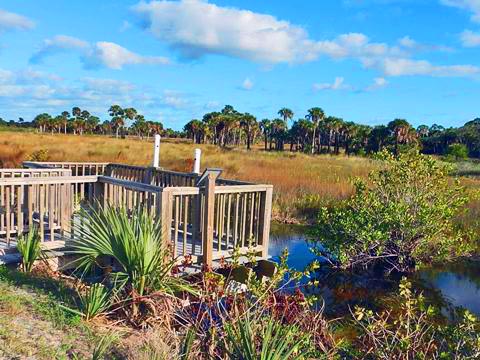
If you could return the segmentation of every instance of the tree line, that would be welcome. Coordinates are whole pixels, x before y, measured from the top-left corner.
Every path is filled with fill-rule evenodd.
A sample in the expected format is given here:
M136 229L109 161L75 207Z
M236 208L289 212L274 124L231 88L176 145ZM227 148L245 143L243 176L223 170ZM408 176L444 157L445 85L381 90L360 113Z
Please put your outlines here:
M185 124L182 132L164 128L161 122L148 120L134 108L123 108L118 105L112 105L108 110L111 119L102 121L87 110L74 107L70 111L64 111L55 116L45 113L38 114L30 123L20 118L18 122L0 120L0 125L37 128L39 132L45 132L81 135L85 133L117 136L135 135L141 138L148 138L156 134L168 137L186 137L198 144L214 144L221 147L244 146L250 150L254 144L262 143L264 150L301 152L313 154L355 154L360 155L378 152L386 148L396 152L403 147L418 146L425 154L447 154L451 148L460 146L468 156L480 158L480 117L470 121L458 128L448 128L435 124L431 126L423 125L414 128L406 119L395 119L385 125L370 126L349 121L333 116L327 116L321 107L310 108L305 115L293 121L295 113L290 109L285 107L280 109L275 118L258 120L254 115L237 111L232 105L226 105L219 111L205 113L201 119L194 119Z
M480 118L475 119L458 128L448 128L435 124L431 126L424 125L414 128L406 119L395 119L385 125L372 126L355 123L335 116L327 116L321 107L314 107L308 110L304 117L296 119L289 127L289 123L294 117L294 112L288 108L282 108L277 112L278 117L271 119L263 119L259 121L252 114L239 112L227 104L221 111L206 113L201 120L193 119L184 126L184 133L195 143L208 143L220 146L238 146L243 145L250 149L252 144L262 141L265 150L290 151L317 154L337 154L344 153L348 155L355 154L360 155L377 152L386 148L396 152L405 147L419 146L424 153L435 154L446 154L452 145L462 144L470 157L480 157Z
M148 120L134 108L123 108L118 105L112 105L108 110L111 119L101 121L99 117L93 115L87 110L78 107L74 107L70 111L64 111L55 116L45 113L38 114L31 122L26 122L23 118L19 118L18 123L12 120L7 122L0 118L0 125L6 126L27 128L32 127L37 128L40 133L84 135L85 133L92 134L115 135L116 137L128 135L135 135L141 138L148 138L156 134L160 134L170 137L179 137L183 135L182 133L168 128L166 130L161 122ZM131 122L130 126L127 126L127 122Z

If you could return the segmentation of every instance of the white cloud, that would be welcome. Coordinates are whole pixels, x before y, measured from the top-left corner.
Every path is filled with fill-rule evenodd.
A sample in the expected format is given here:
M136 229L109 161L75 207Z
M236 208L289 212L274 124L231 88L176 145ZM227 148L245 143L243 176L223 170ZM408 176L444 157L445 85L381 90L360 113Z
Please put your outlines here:
M159 39L167 43L187 58L199 58L206 54L219 54L267 63L294 62L308 61L316 56L312 51L312 42L303 28L278 19L273 16L229 7L222 7L199 0L184 0L179 2L167 1L153 1L149 3L141 2L132 9L140 20L140 25Z
M32 29L35 25L33 21L24 16L14 13L5 11L0 9L0 31L9 30L27 30Z
M336 39L316 42L313 46L315 53L319 55L326 55L336 59L348 58L378 57L392 55L400 55L405 54L397 47L391 47L384 43L372 43L366 35L359 33L349 33L337 36Z
M220 102L216 101L209 101L204 105L204 109L207 110L218 109L220 106Z
M466 10L472 13L471 17L472 21L476 22L480 22L480 1L478 0L440 0L440 2L444 5L458 8Z
M135 85L129 82L114 79L94 78L89 77L82 79L85 85L85 90L92 91L99 93L114 94L127 93L135 90Z
M243 90L247 90L247 91L252 89L254 85L253 81L249 78L244 78L246 79L242 82L241 87Z
M373 42L363 33L350 33L342 34L332 39L318 41L310 38L306 30L302 27L269 15L231 7L224 7L209 3L207 0L184 0L176 1L164 0L162 1L141 2L132 8L139 20L139 25L161 41L167 44L184 58L198 58L210 54L215 54L244 59L269 65L280 63L298 63L318 60L322 55L335 59L356 59L362 63L384 71L383 75L393 74L399 77L403 71L407 74L419 72L422 74L436 76L447 73L451 76L467 76L476 72L475 67L470 65L446 66L434 65L425 60L412 59L414 53L422 51L452 51L448 47L440 45L430 45L422 44L407 36L400 39L398 44L390 45L380 42ZM450 5L458 2L453 0L443 0ZM395 66L392 61L399 63ZM404 69L394 70L399 67Z
M164 57L142 56L131 51L117 44L110 42L97 42L91 51L85 55L85 59L88 65L102 65L112 69L122 69L124 65L147 64L158 65L156 64L164 65L169 63L168 59Z
M386 87L388 85L388 81L384 78L382 77L378 77L373 79L373 84L369 85L366 89L366 91L371 91Z
M466 47L475 47L480 46L480 33L476 33L472 31L468 30L465 30L460 36L461 41L463 46Z
M161 99L161 103L164 105L177 109L184 108L188 103L188 102L180 92L171 90L165 90Z
M351 86L344 83L344 78L342 77L336 77L333 83L323 83L315 84L313 85L313 89L317 91L324 90L345 90L352 89L352 87Z
M53 55L57 53L63 52L67 52L72 50L82 52L87 52L90 47L89 43L85 41L71 36L61 35L57 35L50 39L45 39L39 49L34 53L30 59L30 62L35 63L42 62L45 57Z
M122 69L124 65L147 64L155 65L160 64L168 64L169 60L165 57L153 56L143 56L135 53L115 43L102 41L91 44L83 40L74 37L63 35L58 35L50 39L46 39L38 51L34 53L29 62L36 63L40 62L46 57L61 52L67 52L72 51L80 54L86 67L95 68L93 67L104 66L113 69Z
M420 43L413 39L409 36L404 36L398 40L399 45L404 49L411 51L418 52L433 51L452 52L453 50L452 48L442 45L434 45L424 44Z
M472 65L454 65L440 66L431 64L429 61L423 60L416 60L404 58L386 58L378 61L373 61L365 60L364 65L368 68L375 68L382 71L387 76L405 76L420 75L429 76L452 77L471 77L480 73L480 68Z
M186 58L198 58L208 54L217 54L241 58L253 61L267 63L295 63L315 60L322 55L338 58L366 56L381 56L398 52L399 48L391 48L387 45L382 43L371 43L365 34L355 33L343 34L332 40L316 41L310 39L305 29L269 15L228 7L221 7L202 0L183 0L178 2L168 1L153 1L149 3L141 2L132 9L140 20L140 25L160 40L165 42Z

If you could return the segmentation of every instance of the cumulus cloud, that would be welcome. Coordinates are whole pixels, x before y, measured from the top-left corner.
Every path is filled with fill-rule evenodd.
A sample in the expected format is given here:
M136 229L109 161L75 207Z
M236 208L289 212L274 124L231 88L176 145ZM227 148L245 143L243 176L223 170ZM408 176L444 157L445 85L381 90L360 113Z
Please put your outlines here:
M173 48L179 51L182 56L188 58L198 58L206 54L211 53L243 58L250 60L270 63L285 62L297 62L304 61L315 55L310 53L312 42L303 28L278 19L271 15L255 13L251 11L219 6L200 0L184 0L179 2L169 1L153 1L149 3L142 2L133 7L134 13L138 16L140 25L159 39L167 43Z
M135 53L115 43L102 41L92 44L86 41L74 37L63 35L58 35L50 39L45 39L43 43L38 50L34 53L30 59L30 63L37 63L42 62L44 58L61 52L74 52L80 54L83 61L86 67L91 68L103 66L113 69L122 69L125 65L146 64L168 64L169 60L165 57L153 56L143 56Z
M373 79L373 83L366 88L366 91L371 91L383 88L387 86L388 85L388 81L384 78L382 77L378 77Z
M249 78L248 77L242 82L241 86L241 89L246 90L248 90L247 91L252 89L254 85L253 81Z
M64 52L68 52L72 50L82 52L86 52L90 49L90 44L83 40L74 37L63 35L57 35L50 39L45 39L39 49L31 56L30 61L32 63L38 63L42 62L44 58L58 53Z
M480 22L480 1L478 0L440 0L440 3L444 5L458 8L466 10L471 13L472 13L471 17L472 21L476 22Z
M380 70L386 70L383 75L398 75L402 72L391 68L409 67L404 72L436 75L448 73L452 76L464 76L471 73L477 73L471 65L460 65L452 67L431 65L425 60L412 60L414 53L422 51L452 51L448 47L440 45L430 45L422 44L407 36L400 39L398 43L391 45L381 42L372 41L363 33L346 33L331 39L321 40L313 40L304 28L273 16L236 8L219 6L204 0L184 0L176 1L164 0L160 1L141 2L132 8L140 26L159 40L167 44L183 58L195 59L211 54L215 54L244 59L269 65L280 63L298 63L314 61L323 56L338 60L345 59L355 59ZM452 0L443 0L451 6L458 1ZM391 64L392 60L401 63L396 66ZM430 70L424 70L427 64ZM401 64L408 62L408 67Z
M188 101L185 99L183 94L177 91L169 90L165 90L162 97L160 102L164 105L175 109L180 109L185 107L188 105Z
M336 77L333 83L322 83L314 84L312 88L316 91L327 90L345 90L352 89L352 87L351 86L344 83L344 78L342 77Z
M30 69L15 71L0 69L0 108L8 109L12 114L35 115L40 109L55 114L75 106L85 107L92 112L104 113L111 104L117 103L127 106L141 107L146 109L154 105L159 107L170 108L172 107L163 103L163 97L149 94L145 89L139 88L130 82L114 79L89 77L80 79L72 83L54 80L57 77L53 74L43 73L34 74ZM173 101L171 98L165 101ZM183 99L184 104L188 101Z
M404 36L398 40L399 45L404 49L409 50L415 52L436 51L449 52L453 51L453 49L447 46L441 45L436 45L424 44L420 43L413 39L409 36Z
M471 31L469 30L465 30L465 31L461 33L460 38L463 46L466 47L475 47L480 46L480 33Z
M97 42L93 47L84 57L84 58L89 66L101 65L113 69L122 69L124 65L147 64L156 65L158 64L162 65L170 63L168 59L164 57L150 56L142 56L131 51L117 44L110 42Z
M31 29L36 25L33 21L26 17L15 13L10 12L0 9L0 31L11 30L27 30Z
M178 2L168 1L153 1L148 3L142 2L135 6L133 10L140 20L140 26L148 31L160 40L168 44L185 58L198 58L208 54L218 54L266 63L292 63L316 60L319 56L324 55L336 58L367 56L381 56L398 52L399 48L391 48L383 43L371 43L365 34L355 33L343 34L332 40L316 41L310 39L307 32L301 27L276 18L270 15L255 13L250 11L227 7L221 7L202 0L183 0Z
M129 82L114 79L96 78L87 77L81 80L85 85L85 90L97 92L101 93L116 94L123 93L127 93L135 90L135 85Z
M428 61L424 60L416 60L405 58L386 58L378 61L364 61L364 65L368 68L375 68L383 72L387 76L406 76L419 75L428 76L451 77L468 77L480 74L480 68L472 65L448 65L444 66L434 65Z

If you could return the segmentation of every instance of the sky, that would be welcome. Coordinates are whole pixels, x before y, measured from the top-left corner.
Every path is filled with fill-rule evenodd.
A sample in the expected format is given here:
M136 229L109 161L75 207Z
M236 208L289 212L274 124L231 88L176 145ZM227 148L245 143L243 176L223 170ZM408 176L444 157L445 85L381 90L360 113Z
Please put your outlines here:
M296 118L303 118L310 107L322 107L326 114L369 125L378 125L396 118L405 118L414 125L437 123L446 126L458 126L480 115L480 0L210 0L150 1L0 0L0 117L6 120L22 118L30 121L37 113L46 112L56 115L77 105L104 120L109 118L107 110L112 103L135 108L149 120L161 121L165 126L180 130L187 121L230 104L239 111L252 113L259 119L276 117L280 107L293 109Z

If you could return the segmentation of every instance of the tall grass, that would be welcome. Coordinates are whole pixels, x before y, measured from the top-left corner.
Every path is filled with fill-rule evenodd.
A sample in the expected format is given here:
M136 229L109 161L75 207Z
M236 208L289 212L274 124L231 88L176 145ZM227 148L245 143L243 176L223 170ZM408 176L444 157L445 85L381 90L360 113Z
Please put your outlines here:
M314 156L299 153L279 152L264 152L260 145L249 151L242 149L224 149L211 145L197 145L182 141L166 139L162 141L160 166L170 169L181 171L191 171L194 148L198 147L202 149L202 167L222 167L226 177L274 185L274 219L291 221L310 217L319 206L332 203L349 196L353 189L350 179L357 176L364 177L376 164L370 160L358 157L332 156L328 155ZM0 144L23 151L24 159L41 150L48 150L48 161L94 161L117 162L148 166L152 160L152 142L135 139L119 139L102 136L51 135L31 133L0 132Z

